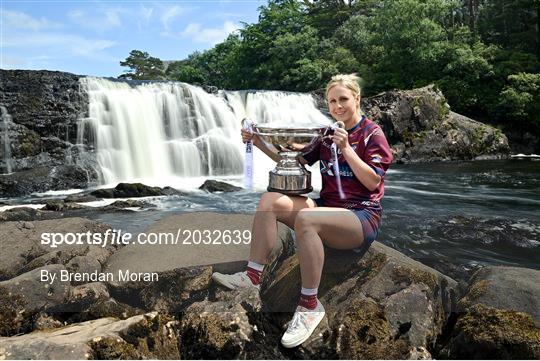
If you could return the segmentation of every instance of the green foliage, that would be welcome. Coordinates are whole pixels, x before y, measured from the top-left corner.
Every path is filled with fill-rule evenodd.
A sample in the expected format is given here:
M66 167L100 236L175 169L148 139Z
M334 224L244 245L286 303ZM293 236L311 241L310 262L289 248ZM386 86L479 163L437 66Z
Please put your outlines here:
M119 76L119 78L123 78L137 80L156 80L163 79L164 76L163 71L163 64L161 60L151 56L146 52L138 50L132 50L129 55L125 60L120 62L120 66L126 66L130 68L126 73Z
M540 73L533 74L527 73L518 73L508 77L508 84L501 93L499 105L509 119L515 121L512 123L522 129L529 123L540 128Z
M168 66L166 74L167 78L172 80L184 82L196 85L204 85L207 81L207 74L204 74L202 70L198 68L188 64L183 64L180 62L176 62Z

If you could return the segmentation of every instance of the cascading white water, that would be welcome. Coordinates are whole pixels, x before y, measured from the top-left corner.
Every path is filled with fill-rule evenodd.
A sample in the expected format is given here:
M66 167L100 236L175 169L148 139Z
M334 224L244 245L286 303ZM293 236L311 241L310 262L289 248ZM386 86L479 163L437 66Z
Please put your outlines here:
M9 129L12 122L11 116L7 110L4 106L0 106L0 132L3 145L3 160L2 174L8 174L12 172L11 159L11 147L9 135Z
M78 143L82 144L87 139L91 140L95 149L103 184L114 185L119 182L141 182L152 185L167 185L179 188L190 188L200 185L202 178L235 178L239 180L243 169L244 147L240 139L241 119L247 116L259 124L277 121L291 123L302 123L311 122L319 124L329 124L328 119L316 109L311 95L276 92L226 91L217 95L209 94L201 88L178 82L147 83L136 85L124 82L89 77L81 79L82 86L89 94L89 117L79 122ZM268 174L274 163L260 151L255 150L255 188L266 187Z

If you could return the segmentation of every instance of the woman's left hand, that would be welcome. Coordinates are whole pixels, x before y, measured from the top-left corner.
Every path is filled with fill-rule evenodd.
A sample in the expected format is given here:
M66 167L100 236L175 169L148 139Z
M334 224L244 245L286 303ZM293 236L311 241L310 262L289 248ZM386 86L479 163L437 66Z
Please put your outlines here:
M336 144L339 149L343 150L349 146L348 139L348 132L344 129L340 128L336 128L332 137L333 142Z

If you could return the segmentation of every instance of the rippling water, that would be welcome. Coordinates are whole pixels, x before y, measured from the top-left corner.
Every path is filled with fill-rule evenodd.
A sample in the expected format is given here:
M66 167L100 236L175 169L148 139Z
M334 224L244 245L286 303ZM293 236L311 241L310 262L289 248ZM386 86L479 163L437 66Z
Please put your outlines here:
M383 229L379 240L429 265L457 276L464 276L479 265L492 264L540 268L540 162L528 160L510 160L506 161L484 161L457 163L394 166L386 181L387 189L383 204L385 209Z
M384 212L382 229L378 240L420 261L456 278L465 278L479 265L509 265L540 269L540 161L528 160L506 160L412 165L393 165L386 178L386 195L383 201ZM185 196L153 198L149 200L156 205L156 209L138 212L88 214L89 218L98 219L130 232L139 232L155 221L175 213L195 211L254 212L262 190L255 192L242 191L233 193L210 194L198 191L191 191ZM31 199L10 199L8 203L27 202Z

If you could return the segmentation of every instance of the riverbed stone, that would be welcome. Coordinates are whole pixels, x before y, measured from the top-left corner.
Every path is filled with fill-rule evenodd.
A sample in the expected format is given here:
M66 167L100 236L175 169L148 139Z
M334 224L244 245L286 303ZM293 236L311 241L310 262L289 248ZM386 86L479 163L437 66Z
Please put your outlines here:
M103 233L111 227L101 222L76 217L68 218L36 221L30 222L31 227L28 226L29 222L3 222L0 231L0 237L2 245L2 251L0 255L0 280L5 280L13 277L23 272L29 271L33 268L55 263L65 264L74 257L89 255L104 263L105 259L117 248L109 244L105 247L94 245L61 244L54 248L41 243L42 233L59 233L64 235L68 233Z
M183 194L179 191L177 191L170 187L166 187L164 188L148 186L141 183L118 183L116 187L112 188L103 188L90 192L89 195L100 198L126 198L139 197L160 196L177 194L179 195Z
M71 287L69 282L60 280L61 271L66 269L63 265L50 265L33 270L6 281L0 282L0 335L3 336L15 334L21 332L28 332L32 322L33 317L39 312L56 311L60 310L61 306L69 299ZM51 283L41 281L41 271L43 270L56 277L55 281Z
M207 180L198 188L212 193L215 192L231 192L238 191L242 189L241 187L234 186L225 182L223 182L215 180Z
M169 316L160 315L154 312L143 315L139 315L123 320L112 318L102 318L47 331L37 331L30 334L6 338L0 338L0 359L143 359L179 359L179 347L178 322L173 320Z

